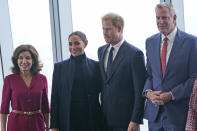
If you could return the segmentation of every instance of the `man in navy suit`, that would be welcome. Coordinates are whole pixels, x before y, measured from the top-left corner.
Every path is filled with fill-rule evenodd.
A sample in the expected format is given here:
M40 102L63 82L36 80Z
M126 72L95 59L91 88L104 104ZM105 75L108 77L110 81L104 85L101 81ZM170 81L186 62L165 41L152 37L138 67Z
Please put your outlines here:
M154 35L150 37L146 40L147 66L147 71L148 77L146 81L143 93L147 98L144 117L148 119L149 131L184 131L187 117L188 107L190 96L192 89L192 85L197 75L197 38L182 31L178 29L176 25L176 21L177 17L174 9L171 4L167 3L160 3L155 7L157 27L160 33Z
M102 22L104 38L107 44L103 46L98 49L98 54L100 67L103 83L101 101L104 119L104 123L105 127L104 131L138 131L139 126L142 122L144 109L144 100L142 94L143 89L145 81L145 74L146 72L144 62L144 56L142 52L138 49L124 40L123 37L123 32L124 22L122 17L118 15L113 13L109 13L102 17Z

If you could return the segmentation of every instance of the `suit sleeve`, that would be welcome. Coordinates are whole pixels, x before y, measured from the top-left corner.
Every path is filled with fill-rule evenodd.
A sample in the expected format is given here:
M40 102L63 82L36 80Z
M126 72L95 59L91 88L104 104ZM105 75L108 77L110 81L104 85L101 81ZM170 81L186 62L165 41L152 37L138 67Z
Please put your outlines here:
M145 81L146 73L146 71L144 61L144 56L142 52L140 51L138 51L135 56L134 61L132 65L132 76L133 80L134 94L135 98L133 111L131 121L141 124L139 123L142 123L144 111L144 99L142 95L142 93Z
M187 98L191 98L190 97L192 90L192 86L196 77L197 77L197 58L196 60L197 56L197 38L195 38L194 41L190 41L192 45L190 49L192 49L188 52L190 52L190 56L188 64L188 72L189 78L185 81L184 81L178 85L174 88L173 88L171 92L172 92L172 93L175 98L175 100L179 101L179 100Z
M59 107L59 102L58 91L59 85L58 78L59 70L60 70L58 65L56 63L54 66L53 76L52 85L51 101L51 112L50 116L51 114L50 121L50 128L55 128L59 129L59 113L58 115Z
M147 58L146 69L147 70L146 75L147 79L146 77L146 80L143 91L143 96L145 96L145 92L148 90L152 90L153 85L152 82L152 72L151 74L152 71L150 63L148 58L148 54L146 51L147 56L146 54ZM145 50L148 51L148 49Z

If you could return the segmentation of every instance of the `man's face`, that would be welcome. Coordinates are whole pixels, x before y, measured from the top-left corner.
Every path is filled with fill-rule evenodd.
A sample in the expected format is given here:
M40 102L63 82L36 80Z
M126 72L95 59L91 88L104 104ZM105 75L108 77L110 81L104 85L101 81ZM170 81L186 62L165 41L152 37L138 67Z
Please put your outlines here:
M103 29L103 33L105 41L110 44L114 45L118 43L120 40L121 42L122 37L121 39L122 31L122 27L120 26L116 27L113 25L112 24L111 20L107 20L102 22Z
M176 15L172 16L171 17L170 12L168 8L161 8L157 10L156 13L156 20L158 29L162 34L167 35L173 31L176 25Z

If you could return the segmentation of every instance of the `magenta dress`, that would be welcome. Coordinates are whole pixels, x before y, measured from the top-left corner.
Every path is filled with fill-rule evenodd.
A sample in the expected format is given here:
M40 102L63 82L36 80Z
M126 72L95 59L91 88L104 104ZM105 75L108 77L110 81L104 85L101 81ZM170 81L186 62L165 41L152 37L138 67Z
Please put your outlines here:
M3 114L9 114L8 119L7 127L7 131L45 131L45 125L43 113L49 113L49 105L47 91L48 93L47 85L47 81L45 76L41 74L38 74L32 77L31 83L29 89L26 85L24 81L20 75L14 74L12 74L7 76L4 80L1 108L0 113ZM24 111L28 111L26 112L41 110L41 113L38 113L33 115L29 115L17 114L10 111L10 110L15 110ZM11 103L11 107L12 109L10 109L10 101Z

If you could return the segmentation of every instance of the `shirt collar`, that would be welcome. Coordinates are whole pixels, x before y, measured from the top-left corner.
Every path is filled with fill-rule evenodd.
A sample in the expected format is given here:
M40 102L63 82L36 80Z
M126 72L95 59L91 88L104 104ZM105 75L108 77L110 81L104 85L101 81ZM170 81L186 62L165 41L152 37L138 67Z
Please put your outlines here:
M113 46L110 44L109 50L110 48L111 50L111 47L115 48L113 49L121 48L119 47L123 44L124 40L123 38L121 41Z
M175 29L168 35L167 36L168 40L172 42L174 41L177 31L177 27L175 27ZM165 37L162 33L162 41L163 41Z

